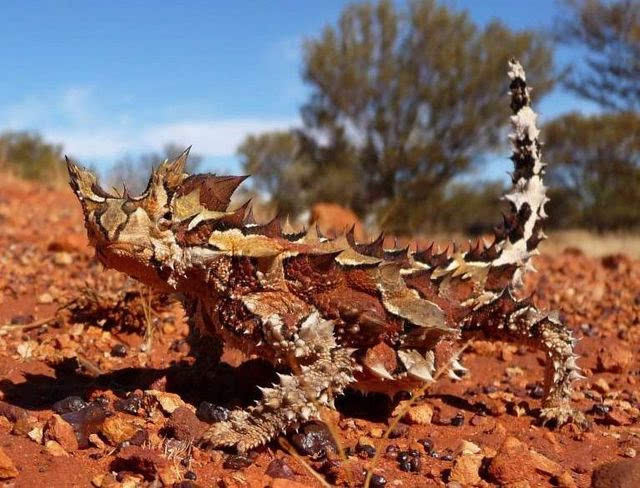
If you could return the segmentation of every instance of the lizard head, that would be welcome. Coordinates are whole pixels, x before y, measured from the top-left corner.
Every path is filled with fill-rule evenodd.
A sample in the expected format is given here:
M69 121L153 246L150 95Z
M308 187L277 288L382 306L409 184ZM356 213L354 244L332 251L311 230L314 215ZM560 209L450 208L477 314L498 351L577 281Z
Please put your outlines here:
M145 191L137 197L132 197L126 190L111 193L101 188L95 175L87 169L73 163L67 157L67 165L70 177L70 184L81 204L90 244L95 247L97 259L107 267L122 271L144 283L156 286L166 287L165 280L158 275L165 265L170 265L169 261L175 251L175 239L171 230L172 220L170 201L173 194L187 176L184 171L189 149L174 160L165 162L153 170Z

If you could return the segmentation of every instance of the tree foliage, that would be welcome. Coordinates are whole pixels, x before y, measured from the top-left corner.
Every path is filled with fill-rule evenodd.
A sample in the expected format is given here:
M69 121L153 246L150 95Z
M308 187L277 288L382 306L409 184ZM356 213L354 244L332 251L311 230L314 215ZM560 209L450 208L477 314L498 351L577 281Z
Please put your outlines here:
M571 74L566 80L566 86L578 94L597 103L606 108L627 110L640 109L640 3L636 0L564 0L570 12L561 21L560 40L569 44L576 44L586 50L586 56L583 62L573 67Z
M38 133L26 132L6 132L0 135L0 167L6 168L22 178L41 181L56 184L64 180L66 176L66 172L63 162L62 145L47 143Z
M572 114L562 116L544 126L545 142L545 160L554 162L548 166L550 180L556 188L557 200L552 199L549 214L565 226L595 227L599 230L621 229L640 226L640 128L640 114L631 112L587 116Z
M552 57L546 40L533 32L514 32L496 21L481 29L463 12L457 12L432 0L413 1L404 9L397 9L392 1L383 0L377 3L357 3L345 8L336 26L327 26L320 36L308 40L304 47L304 78L312 87L311 96L302 108L303 130L287 135L263 135L249 140L239 149L248 171L255 165L255 153L249 154L247 149L262 141L260 185L266 177L278 203L287 202L293 193L300 193L302 205L307 206L314 201L327 200L351 207L361 215L375 214L386 229L396 231L414 231L430 221L429 207L453 178L469 169L482 153L501 145L508 116L506 100L505 67L510 56L519 56L535 83L537 96L546 93L551 87ZM267 156L266 142L284 139L295 149L289 158Z
M160 164L167 159L174 159L183 152L185 148L176 144L170 143L164 146L161 152L152 152L144 153L136 158L127 155L116 161L110 169L107 178L110 185L114 187L124 185L133 193L141 193L145 188L152 169ZM201 155L190 153L186 171L189 173L195 173L203 158Z
M301 151L298 137L295 132L281 131L276 131L257 135L248 136L238 148L238 152L244 159L244 169L247 173L252 175L255 189L264 195L277 195L279 211L289 213L296 213L301 210L299 202L308 201L304 194L312 187L310 162Z

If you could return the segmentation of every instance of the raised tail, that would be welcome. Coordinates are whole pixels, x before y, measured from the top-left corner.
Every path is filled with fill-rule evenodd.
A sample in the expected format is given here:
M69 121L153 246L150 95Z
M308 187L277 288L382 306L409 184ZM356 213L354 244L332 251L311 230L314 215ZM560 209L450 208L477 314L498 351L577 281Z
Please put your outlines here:
M538 138L540 132L536 126L537 115L531 108L530 88L526 85L526 78L524 70L518 61L511 59L509 63L510 90L511 102L510 106L514 113L511 117L512 131L509 136L512 144L512 160L514 164L514 171L512 175L513 189L503 197L511 204L509 214L504 217L504 224L496 232L496 239L494 243L492 266L515 266L511 282L512 288L519 288L522 284L524 273L533 268L529 258L538 253L537 246L546 237L542 230L543 221L547 216L543 207L548 200L543 180L545 164L541 160L541 145Z

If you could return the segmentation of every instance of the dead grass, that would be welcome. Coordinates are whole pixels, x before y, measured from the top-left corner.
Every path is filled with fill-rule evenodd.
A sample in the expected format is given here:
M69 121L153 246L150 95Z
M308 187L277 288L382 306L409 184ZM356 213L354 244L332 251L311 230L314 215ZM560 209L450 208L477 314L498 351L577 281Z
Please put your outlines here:
M635 259L640 259L640 233L622 232L614 232L603 234L599 234L583 230L567 230L563 231L549 232L549 238L541 244L541 252L548 254L556 254L561 252L567 248L576 248L582 251L585 255L593 257L599 257L607 255L621 253Z
M624 254L634 259L640 259L640 232L611 232L602 234L580 229L571 229L573 230L547 231L549 238L541 243L540 249L543 254L556 255L568 248L578 249L590 257L600 257L613 254ZM442 247L449 242L456 242L464 247L468 241L475 242L475 238L470 238L458 233L439 233L431 236L417 239L422 245L432 240ZM484 241L490 242L493 237L487 236Z

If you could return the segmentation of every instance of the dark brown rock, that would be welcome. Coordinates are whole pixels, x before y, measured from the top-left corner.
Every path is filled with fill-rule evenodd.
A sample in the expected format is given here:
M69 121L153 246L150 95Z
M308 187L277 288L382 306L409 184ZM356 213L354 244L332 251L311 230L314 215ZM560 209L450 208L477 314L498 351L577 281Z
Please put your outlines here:
M89 435L93 434L98 432L102 424L107 417L107 411L101 406L95 403L93 403L80 410L76 411L71 411L60 416L73 427L78 443L79 448L85 448L89 446Z
M196 414L186 407L183 406L178 408L172 413L165 429L168 435L178 440L193 441L200 438L201 436L208 427L207 423L203 422L197 418Z
M627 459L603 464L597 467L592 474L592 488L636 488L640 486L640 460L636 459Z
M337 448L335 442L331 433L325 424L321 422L313 421L305 424L301 427L298 433L294 434L291 438L292 443L301 454L308 455L315 459L323 458L330 451L337 452Z
M249 457L241 455L228 455L223 464L223 469L238 470L243 469L251 465L253 462Z
M117 472L126 471L142 475L147 481L151 481L157 478L158 474L166 468L170 464L168 460L164 458L157 453L151 450L136 446L131 446L121 449L117 457L111 464L110 469Z
M611 343L599 351L597 361L598 359L598 370L615 373L621 373L627 370L633 362L634 358L633 352L627 347L618 343Z
M271 461L265 472L265 474L273 478L281 478L291 480L295 479L295 473L291 467L287 463L284 459L276 458Z

